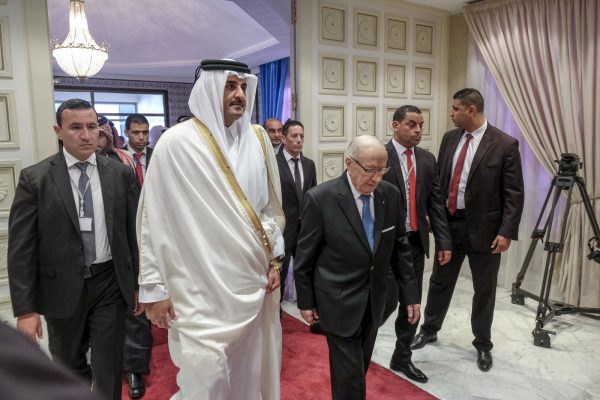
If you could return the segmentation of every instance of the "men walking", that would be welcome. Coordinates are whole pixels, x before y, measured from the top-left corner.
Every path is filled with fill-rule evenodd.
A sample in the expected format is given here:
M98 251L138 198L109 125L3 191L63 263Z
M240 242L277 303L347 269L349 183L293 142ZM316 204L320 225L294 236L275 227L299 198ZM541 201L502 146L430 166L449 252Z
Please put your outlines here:
M493 365L491 331L495 302L498 270L500 265L501 253L508 249L512 240L516 240L524 201L523 181L518 141L488 123L484 116L484 99L478 90L467 88L454 93L450 115L457 128L446 133L441 144L438 159L439 180L444 200L452 238L452 258L448 264L443 266L436 259L431 275L424 322L411 347L416 350L437 339L437 333L441 328L449 306L462 263L467 256L473 279L474 292L470 326L475 337L473 344L477 351L477 365L483 371L488 371Z

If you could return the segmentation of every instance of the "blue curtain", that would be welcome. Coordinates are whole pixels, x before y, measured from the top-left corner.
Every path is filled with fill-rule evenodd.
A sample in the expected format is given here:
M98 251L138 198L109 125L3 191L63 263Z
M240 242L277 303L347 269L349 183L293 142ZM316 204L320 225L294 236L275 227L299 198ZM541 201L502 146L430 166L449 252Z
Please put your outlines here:
M270 118L282 119L283 105L283 100L289 57L260 65L260 80L261 100L260 104L261 114L261 123Z

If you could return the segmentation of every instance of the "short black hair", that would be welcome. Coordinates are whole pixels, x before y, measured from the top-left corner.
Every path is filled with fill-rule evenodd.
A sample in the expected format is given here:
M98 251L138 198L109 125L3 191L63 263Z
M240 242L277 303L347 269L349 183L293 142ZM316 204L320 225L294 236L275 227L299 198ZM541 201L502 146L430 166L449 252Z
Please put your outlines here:
M58 108L56 112L56 122L59 127L62 127L62 114L64 110L69 110L78 109L83 110L90 109L94 109L92 105L88 101L80 99L70 99L63 102Z
M283 128L283 134L284 136L287 135L289 128L293 126L298 126L302 127L303 130L304 128L304 127L302 123L300 121L296 120L289 119L284 123Z
M403 121L406 116L407 113L413 113L422 114L422 112L418 107L411 105L405 105L396 109L393 116L393 121L397 121L399 122Z
M481 114L484 110L484 100L482 94L477 90L473 88L465 88L458 91L454 94L453 99L459 100L461 104L467 107L474 106Z
M132 123L141 124L146 124L150 125L147 119L144 115L135 113L137 114L132 114L128 116L125 122L125 130L129 130Z

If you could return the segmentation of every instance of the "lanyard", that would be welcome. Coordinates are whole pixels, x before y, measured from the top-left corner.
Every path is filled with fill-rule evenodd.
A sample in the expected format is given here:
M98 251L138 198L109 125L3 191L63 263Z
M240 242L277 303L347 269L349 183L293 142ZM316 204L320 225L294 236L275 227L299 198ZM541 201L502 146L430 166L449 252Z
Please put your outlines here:
M409 188L409 182L411 171L412 173L415 168L415 162L412 162L411 168L407 170L404 163L400 162L400 165L403 173L404 183L406 188ZM405 155L406 161L406 165L407 167L408 161L408 157L407 155L403 153Z
M96 165L90 164L92 168L91 170L92 172L88 176L88 180L86 184L86 186L83 193L79 190L79 187L73 179L70 173L69 177L72 184L75 188L78 194L79 200L79 218L83 218L85 217L84 208L84 198L90 186L91 176L93 173L93 169ZM87 174L87 169L86 171L82 171L80 170L82 174L85 173Z

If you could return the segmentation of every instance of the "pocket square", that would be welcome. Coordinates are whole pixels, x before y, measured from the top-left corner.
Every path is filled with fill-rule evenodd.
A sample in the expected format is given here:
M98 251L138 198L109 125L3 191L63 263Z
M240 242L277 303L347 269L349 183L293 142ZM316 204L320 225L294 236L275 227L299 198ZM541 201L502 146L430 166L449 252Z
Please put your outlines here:
M386 228L382 230L382 234L383 233L393 230L395 227L395 226L391 226L391 227Z

